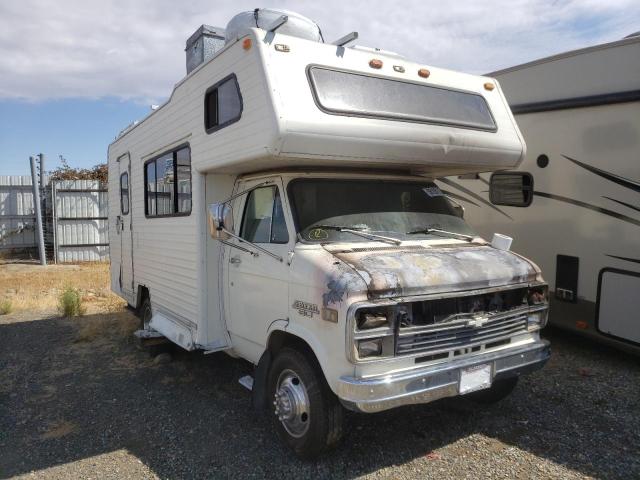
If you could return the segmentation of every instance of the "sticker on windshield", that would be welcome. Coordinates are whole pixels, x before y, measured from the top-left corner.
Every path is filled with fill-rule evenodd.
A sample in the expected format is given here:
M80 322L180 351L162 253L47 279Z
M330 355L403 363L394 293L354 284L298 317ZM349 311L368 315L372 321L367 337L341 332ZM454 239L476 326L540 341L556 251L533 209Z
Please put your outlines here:
M310 230L308 234L308 238L311 240L315 240L316 241L321 240L325 240L329 238L329 235L327 231L323 229L319 228L315 228L311 230Z
M437 186L433 185L435 186L425 187L421 189L430 197L439 197L444 195L440 189Z

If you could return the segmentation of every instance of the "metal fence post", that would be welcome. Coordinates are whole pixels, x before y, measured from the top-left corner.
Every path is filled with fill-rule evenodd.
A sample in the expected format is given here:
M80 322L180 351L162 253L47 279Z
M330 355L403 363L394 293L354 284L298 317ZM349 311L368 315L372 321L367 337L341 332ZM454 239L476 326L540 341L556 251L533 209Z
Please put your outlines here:
M38 246L41 265L46 265L46 256L44 242L40 196L40 191L34 156L30 156L30 161L34 201L34 205L36 220L36 225L38 241Z

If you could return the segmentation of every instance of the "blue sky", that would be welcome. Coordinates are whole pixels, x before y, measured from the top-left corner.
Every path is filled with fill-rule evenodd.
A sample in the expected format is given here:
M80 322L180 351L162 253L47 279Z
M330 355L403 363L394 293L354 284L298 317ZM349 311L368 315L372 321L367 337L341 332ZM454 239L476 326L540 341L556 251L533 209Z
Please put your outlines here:
M70 98L32 102L17 100L0 100L0 175L12 175L29 174L29 156L41 152L46 155L47 163L46 169L59 164L59 155L63 156L71 166L87 167L106 162L108 145L119 131L131 122L144 116L149 111L149 107L133 101L126 101L113 98L95 99Z
M149 113L150 105L161 103L168 97L174 84L184 76L184 41L202 23L224 27L233 14L256 7L255 0L192 0L182 3L166 0L4 0L0 4L0 175L28 174L28 155L44 152L48 157L48 170L58 165L58 156L63 155L71 166L89 167L106 160L107 145L120 130ZM501 0L443 2L439 0L406 0L400 3L384 0L322 1L282 0L269 6L294 10L315 20L321 28L328 42L354 30L359 32L358 44L394 51L420 63L475 73L485 73L561 52L619 39L640 29L640 2L633 0Z

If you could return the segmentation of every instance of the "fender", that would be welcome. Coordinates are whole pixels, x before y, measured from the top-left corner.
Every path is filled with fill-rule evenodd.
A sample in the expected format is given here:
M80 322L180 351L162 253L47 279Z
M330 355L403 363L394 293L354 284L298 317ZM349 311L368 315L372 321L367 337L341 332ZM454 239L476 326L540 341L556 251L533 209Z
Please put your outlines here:
M254 379L252 391L252 406L256 411L261 412L267 409L269 405L267 395L267 382L269 369L276 352L271 345L272 335L276 332L282 332L293 336L307 344L315 356L323 374L332 391L335 393L330 377L327 376L327 371L328 353L322 344L314 340L315 336L308 330L298 324L294 325L282 322L275 322L269 328L267 342L267 347L261 356L254 372Z

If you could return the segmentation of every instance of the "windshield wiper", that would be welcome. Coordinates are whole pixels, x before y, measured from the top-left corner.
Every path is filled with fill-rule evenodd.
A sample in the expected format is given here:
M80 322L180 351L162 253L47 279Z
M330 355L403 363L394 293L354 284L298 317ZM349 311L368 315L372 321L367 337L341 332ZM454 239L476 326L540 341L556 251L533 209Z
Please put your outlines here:
M468 241L472 241L475 237L474 236L462 234L445 230L438 229L434 228L422 228L407 232L407 235L418 234L438 234L443 236L447 236L457 238L455 237L464 239Z
M401 245L402 241L398 239L394 238L371 233L360 227L339 226L333 225L315 225L309 228L311 230L316 229L325 229L332 230L349 233L360 236L370 239L379 239L383 241L397 245Z

